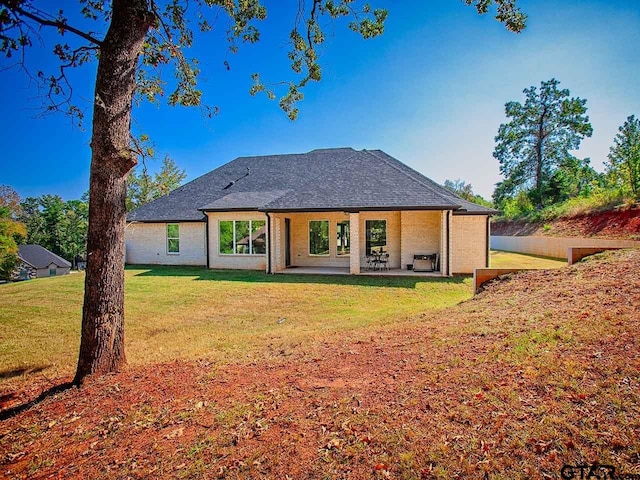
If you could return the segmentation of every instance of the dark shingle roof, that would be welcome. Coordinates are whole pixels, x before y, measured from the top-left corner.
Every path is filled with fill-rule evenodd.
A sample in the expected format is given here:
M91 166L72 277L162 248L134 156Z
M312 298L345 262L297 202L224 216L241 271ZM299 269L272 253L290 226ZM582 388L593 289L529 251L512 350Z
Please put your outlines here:
M39 245L32 244L28 245L20 245L18 257L35 268L47 268L49 265L54 264L59 267L71 267L71 263L59 256Z
M314 150L304 154L279 155L238 158L180 187L169 194L129 213L127 221L199 221L205 219L202 210L226 211L231 210L263 210L268 211L400 209L447 209L460 212L489 214L495 211L465 201L416 171L380 150L356 150L349 148Z

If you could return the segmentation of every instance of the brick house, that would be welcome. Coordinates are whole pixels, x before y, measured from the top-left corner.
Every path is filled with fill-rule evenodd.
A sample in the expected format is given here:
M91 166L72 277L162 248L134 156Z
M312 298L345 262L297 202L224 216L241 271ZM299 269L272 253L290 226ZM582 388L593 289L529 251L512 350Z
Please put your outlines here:
M488 267L490 217L495 211L463 200L421 174L380 150L356 150L349 148L314 150L304 154L240 157L180 187L169 194L131 212L127 217L126 240L126 262L130 264L197 265L215 269L252 269L275 273L285 272L290 268L358 274L364 273L372 257L384 255L386 268L397 273L412 267L416 255L428 255L437 274L471 273L475 267Z

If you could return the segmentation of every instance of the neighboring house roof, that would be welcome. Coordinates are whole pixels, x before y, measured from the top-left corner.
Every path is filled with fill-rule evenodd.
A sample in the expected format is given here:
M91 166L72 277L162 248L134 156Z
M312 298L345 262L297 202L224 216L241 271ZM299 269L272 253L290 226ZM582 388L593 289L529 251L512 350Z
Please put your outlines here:
M237 245L248 245L250 240L256 244L266 244L266 225L265 225L254 232L250 235L244 237L239 241L236 242Z
M18 255L21 260L38 269L48 268L51 264L55 264L57 267L66 268L71 268L71 263L43 247L39 245L31 244L29 245L20 245Z
M443 209L463 213L491 214L495 211L463 200L444 188L381 150L355 150L351 148L317 149L303 154L276 155L238 158L180 187L166 195L129 213L127 221L204 221L204 211L256 210L265 211L341 211L416 209Z

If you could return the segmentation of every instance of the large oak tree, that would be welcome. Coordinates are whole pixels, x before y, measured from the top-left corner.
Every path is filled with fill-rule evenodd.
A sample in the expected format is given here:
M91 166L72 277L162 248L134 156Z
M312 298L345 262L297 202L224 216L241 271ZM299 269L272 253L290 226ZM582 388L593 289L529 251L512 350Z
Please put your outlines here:
M201 105L201 92L197 89L198 63L187 58L184 52L195 40L190 25L196 24L201 31L211 30L217 16L224 15L229 19L227 39L233 52L239 42L256 42L260 39L259 23L267 18L267 9L257 0L144 0L77 0L83 16L108 27L102 39L90 29L77 28L52 2L25 0L0 0L0 49L7 56L22 56L31 45L39 27L53 27L65 38L53 47L53 53L60 59L60 71L50 75L39 73L36 77L47 87L52 109L64 108L73 115L81 111L72 104L66 73L68 68L98 58L92 124L88 252L80 352L75 382L80 384L88 374L116 371L125 364L124 339L124 240L126 185L127 174L137 164L137 151L132 145L130 129L133 97L137 93L154 101L165 92L159 72L164 64L175 65L175 89L166 96L169 104L190 106ZM294 72L299 75L295 82L288 82L278 104L292 120L298 115L296 104L302 98L302 89L311 81L320 81L321 72L316 48L325 39L320 19L349 19L348 27L364 38L371 38L382 34L387 13L356 0L311 0L296 2L296 21L289 33L290 48L287 54ZM484 14L494 6L495 17L513 32L523 30L526 17L517 9L516 0L463 0ZM264 93L275 99L276 92L269 90L255 73L250 94ZM75 37L80 43L72 43L68 38Z

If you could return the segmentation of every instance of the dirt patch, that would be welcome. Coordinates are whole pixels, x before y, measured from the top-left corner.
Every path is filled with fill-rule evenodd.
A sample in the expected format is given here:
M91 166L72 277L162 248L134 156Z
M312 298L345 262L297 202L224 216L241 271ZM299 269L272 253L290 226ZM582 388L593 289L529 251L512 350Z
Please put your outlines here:
M527 235L540 236L585 237L595 237L613 239L621 239L640 240L640 208L632 208L600 212L596 212L566 218L562 218L547 222L497 221L492 223L492 235L507 236L523 236Z
M9 478L116 478L368 479L375 478L418 479L449 478L535 479L558 478L562 465L599 461L616 466L619 472L640 473L640 251L615 251L562 270L529 272L489 285L480 296L439 314L425 313L389 328L328 341L308 350L302 347L285 358L245 364L215 364L204 361L167 363L93 379L85 386L60 393L0 423L0 475ZM40 384L15 394L6 407L30 400L50 385Z

